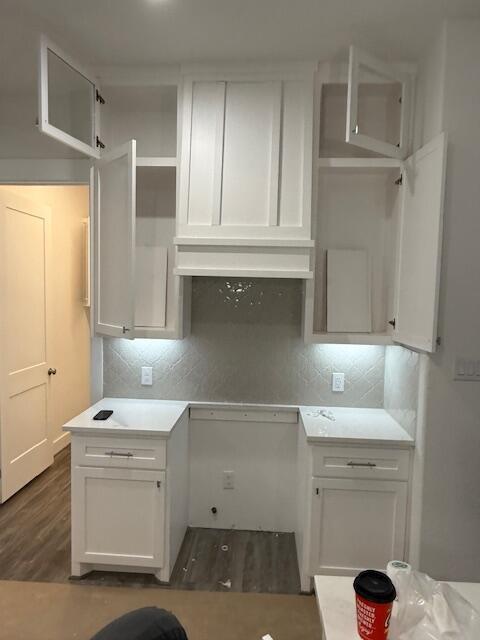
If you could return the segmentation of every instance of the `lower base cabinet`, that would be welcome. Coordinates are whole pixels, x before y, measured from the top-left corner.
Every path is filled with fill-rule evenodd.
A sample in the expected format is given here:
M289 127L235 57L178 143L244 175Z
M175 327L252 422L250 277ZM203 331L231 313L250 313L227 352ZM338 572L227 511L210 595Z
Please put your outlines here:
M311 515L311 575L322 574L350 575L366 568L384 569L389 559L404 559L407 504L407 482L334 478L313 478L312 484L313 488Z
M105 435L100 432L89 433L88 428L72 434L71 450L72 522L72 575L78 577L96 570L154 574L159 581L166 583L170 580L171 574L188 525L188 412L185 410L167 437L137 435L133 429L131 434Z
M390 447L386 444L310 444L303 432L298 441L297 517L296 540L302 591L310 592L314 575L336 575L353 576L365 569L384 569L391 559L405 560L408 546L407 531L411 454L409 448Z
M72 502L75 506L73 511L72 542L73 557L80 563L121 565L154 568L157 572L163 567L165 543L165 472L133 469L90 467L77 467L73 469Z

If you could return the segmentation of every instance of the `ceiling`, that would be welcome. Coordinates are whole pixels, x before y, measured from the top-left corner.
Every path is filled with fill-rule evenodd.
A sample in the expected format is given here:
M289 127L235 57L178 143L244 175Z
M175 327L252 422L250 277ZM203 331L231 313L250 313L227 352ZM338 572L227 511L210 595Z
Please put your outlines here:
M9 134L12 145L23 147L17 152L46 155L45 149L56 158L59 154L58 144L33 131L36 112L38 37L42 31L80 62L91 67L119 66L146 67L184 62L314 60L335 60L346 57L349 44L353 43L388 61L417 61L444 18L480 18L480 0L0 0L0 140ZM0 156L11 157L10 144L0 144ZM25 145L15 144L19 134L25 135ZM18 98L22 99L22 110L17 110Z
M8 84L22 83L22 72L31 76L31 53L36 50L35 32L43 31L92 66L129 65L155 65L162 63L227 60L334 59L352 42L388 60L411 61L418 58L443 19L447 17L480 17L480 0L0 0L0 58L3 62L1 72Z

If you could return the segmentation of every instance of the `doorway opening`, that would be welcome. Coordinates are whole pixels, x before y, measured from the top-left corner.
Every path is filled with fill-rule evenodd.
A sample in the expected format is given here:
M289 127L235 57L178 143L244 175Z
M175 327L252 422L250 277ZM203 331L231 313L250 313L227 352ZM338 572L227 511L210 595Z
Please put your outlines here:
M91 388L90 359L91 352L89 294L89 185L9 185L0 185L0 328L0 343L2 356L0 362L0 412L1 503L5 502L51 465L58 454L69 444L69 434L62 431L62 425L90 405Z

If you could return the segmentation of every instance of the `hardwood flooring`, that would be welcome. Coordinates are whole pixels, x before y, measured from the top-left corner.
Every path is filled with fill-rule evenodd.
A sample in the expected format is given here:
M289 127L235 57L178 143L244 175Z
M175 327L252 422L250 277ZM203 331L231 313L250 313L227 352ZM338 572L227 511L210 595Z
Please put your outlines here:
M197 590L297 594L301 591L294 536L290 533L274 533L270 532L190 528L187 532L172 575L171 583L173 588Z
M61 582L68 580L70 560L70 447L57 454L53 465L32 481L0 507L0 579L7 580Z
M187 531L170 583L166 588L209 591L253 592L293 594L301 592L294 539L293 534L250 531L203 529L192 528ZM70 582L70 449L66 448L56 456L54 464L0 507L0 580L32 581L61 583ZM75 583L106 586L165 587L157 582L153 575L104 572L93 572L80 579L75 579Z

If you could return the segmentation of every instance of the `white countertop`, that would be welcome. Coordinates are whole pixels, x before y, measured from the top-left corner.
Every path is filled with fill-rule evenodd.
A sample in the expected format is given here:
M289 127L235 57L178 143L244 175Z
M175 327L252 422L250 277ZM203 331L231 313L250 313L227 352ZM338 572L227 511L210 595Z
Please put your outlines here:
M355 600L352 577L324 576L315 576L314 580L316 596L324 633L324 640L358 640L355 606ZM471 603L473 607L480 611L480 584L473 583L449 582L461 595Z
M308 443L322 443L386 445L392 446L405 447L414 446L414 441L385 409L377 409L281 405L197 402L117 398L104 398L65 424L62 429L79 434L93 434L154 435L167 438L181 416L189 407L216 409L286 411L298 411L300 424L304 429ZM115 413L105 421L94 421L93 416L102 409L111 409Z
M301 406L299 411L308 442L317 443L366 444L376 445L385 443L391 446L414 447L414 440L394 419L386 410L378 408L358 408ZM335 419L330 419L325 415L329 415Z
M64 430L77 434L118 435L116 434L168 437L170 433L182 415L188 408L189 402L142 399L104 398L62 426ZM104 421L93 421L93 416L103 409L113 410L113 415Z

